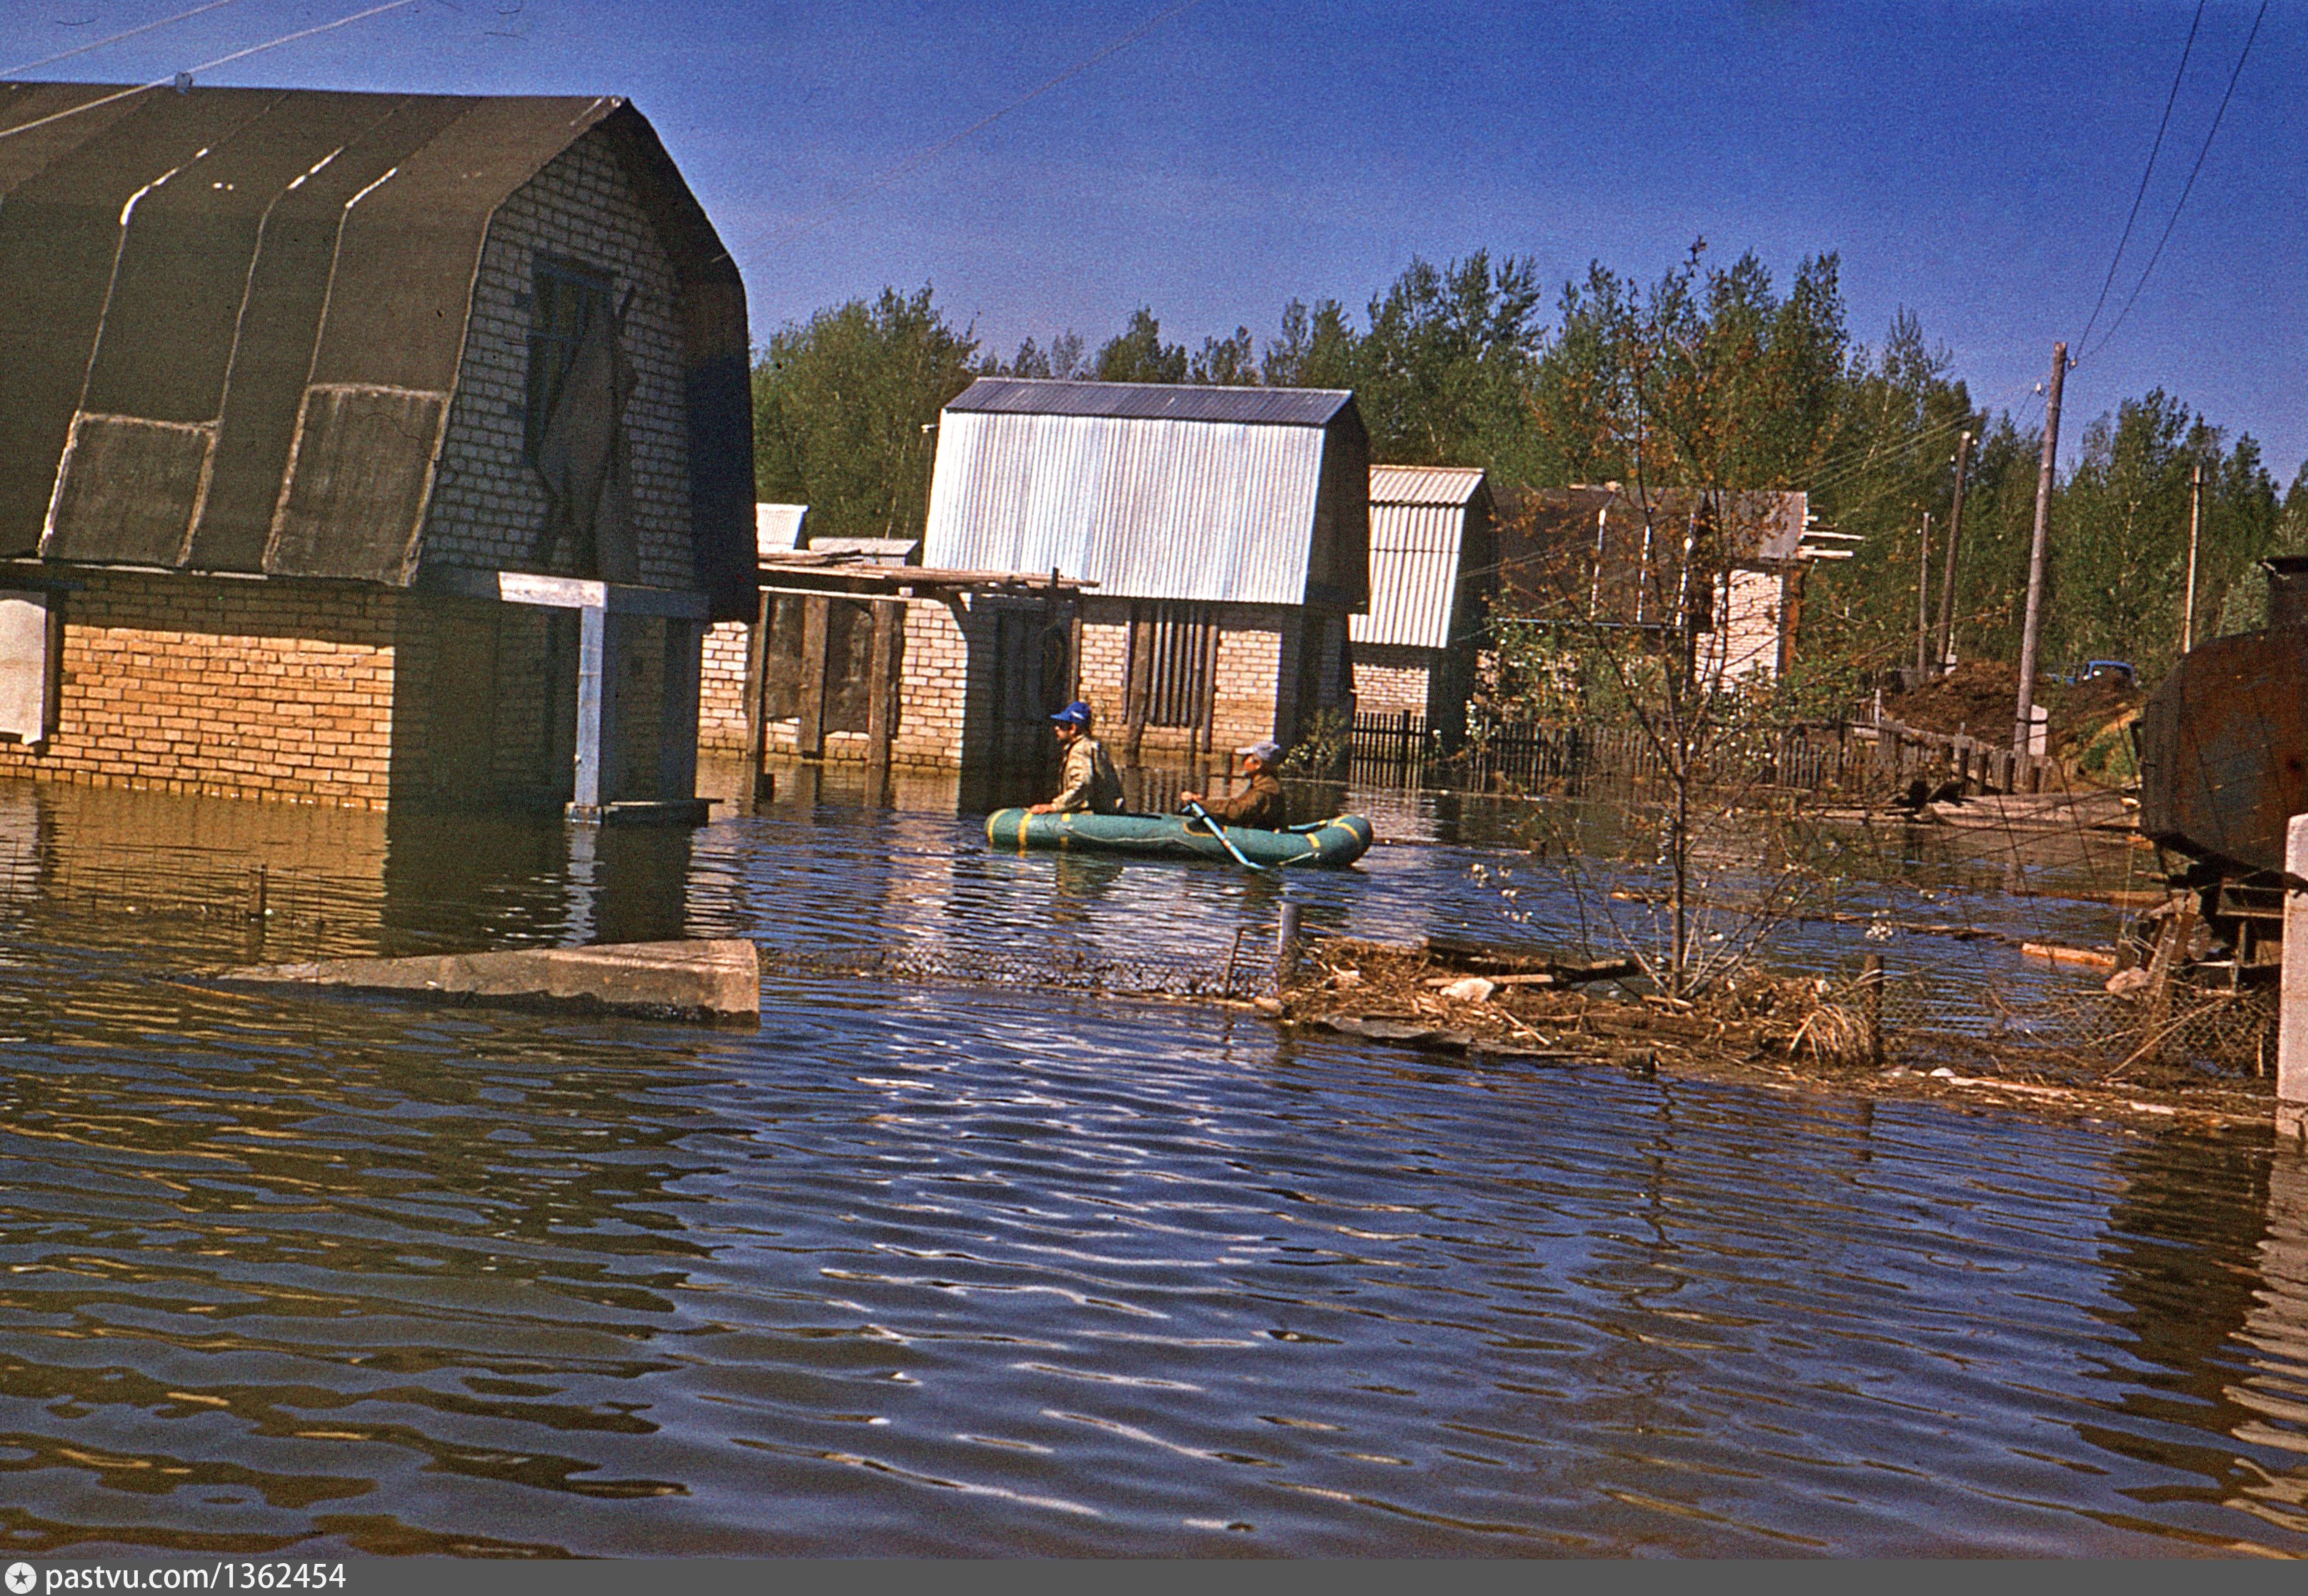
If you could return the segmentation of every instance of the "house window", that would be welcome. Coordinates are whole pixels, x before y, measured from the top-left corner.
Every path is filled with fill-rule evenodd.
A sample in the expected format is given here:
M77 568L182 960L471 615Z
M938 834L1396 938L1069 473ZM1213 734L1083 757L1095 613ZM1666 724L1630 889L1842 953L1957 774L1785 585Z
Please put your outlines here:
M530 337L526 398L524 456L531 464L538 462L548 422L580 344L596 318L609 316L611 284L607 274L555 257L538 256L533 264L533 317Z
M0 591L0 739L35 744L44 742L55 734L60 705L62 641L61 616L55 595L36 591Z
M1201 723L1215 661L1216 627L1206 608L1192 604L1167 602L1141 607L1133 617L1124 703L1134 705L1143 703L1146 725L1166 728L1195 727Z

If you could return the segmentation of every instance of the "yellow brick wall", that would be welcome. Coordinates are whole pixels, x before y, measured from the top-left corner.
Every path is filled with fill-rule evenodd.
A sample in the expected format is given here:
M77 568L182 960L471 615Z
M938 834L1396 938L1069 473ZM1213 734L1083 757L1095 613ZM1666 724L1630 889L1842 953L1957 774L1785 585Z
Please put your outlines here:
M81 590L63 595L65 640L57 733L41 748L0 742L0 776L377 809L385 807L392 745L397 596L388 591L343 585L109 572L82 574Z

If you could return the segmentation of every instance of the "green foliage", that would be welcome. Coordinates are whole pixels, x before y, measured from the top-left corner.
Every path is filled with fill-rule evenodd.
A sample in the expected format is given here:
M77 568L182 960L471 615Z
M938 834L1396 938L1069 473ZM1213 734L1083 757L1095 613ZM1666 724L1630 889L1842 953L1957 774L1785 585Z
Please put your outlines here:
M2228 444L2225 433L2159 389L2085 425L2078 464L2054 489L2050 507L2042 658L2047 669L2098 657L2130 660L2151 683L2178 653L2183 605L2191 470L2200 462L2205 477L2197 596L2198 640L2258 625L2262 588L2254 562L2308 537L2308 501L2296 491L2280 510L2275 487L2248 435ZM2019 653L2041 449L2041 431L2022 432L2011 418L1970 416L1961 385L1947 382L1942 369L1912 380L1904 410L1896 407L1879 453L1822 493L1819 508L1842 530L1865 534L1856 559L1817 575L1814 648L1888 662L1912 657L1921 514L1933 513L1931 610L1935 623L1952 489L1953 433L1966 421L1980 434L1965 496L1955 611L1959 653L2011 660ZM1891 381L1879 370L1865 378L1875 401ZM1890 445L1902 435L1924 439L1901 453Z
M1311 718L1280 763L1278 774L1287 778L1335 779L1343 768L1350 751L1351 720L1342 710L1324 708Z
M977 344L971 333L948 325L926 286L910 297L885 288L877 300L857 299L779 329L757 358L753 374L757 492L769 501L808 504L813 534L849 537L919 536L925 523L934 433L925 433L944 404L972 381Z
M1803 260L1787 295L1778 295L1768 271L1751 252L1726 269L1707 265L1702 244L1648 289L1595 263L1583 284L1567 285L1561 298L1561 327L1536 367L1529 403L1545 456L1563 482L1618 480L1641 487L1755 489L1804 487L1837 435L1843 406L1846 335L1835 255Z

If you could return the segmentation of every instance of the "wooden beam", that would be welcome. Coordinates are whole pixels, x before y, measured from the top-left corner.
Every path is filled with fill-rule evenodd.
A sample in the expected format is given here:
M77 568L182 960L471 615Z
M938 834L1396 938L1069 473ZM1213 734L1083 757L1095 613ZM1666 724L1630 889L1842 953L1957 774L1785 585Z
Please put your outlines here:
M825 742L824 720L831 600L823 596L805 599L797 753L805 759L822 759Z
M1125 765L1135 768L1140 765L1143 737L1150 709L1151 677L1153 673L1155 623L1141 617L1145 607L1133 604L1128 635L1129 656L1127 700L1125 709Z
M759 797L767 760L766 661L775 597L764 590L760 595L756 619L749 633L745 694L746 726L745 767L752 774L752 796Z
M876 600L872 607L873 628L869 672L866 766L866 802L878 806L889 801L889 777L897 714L898 644L903 606L896 600Z

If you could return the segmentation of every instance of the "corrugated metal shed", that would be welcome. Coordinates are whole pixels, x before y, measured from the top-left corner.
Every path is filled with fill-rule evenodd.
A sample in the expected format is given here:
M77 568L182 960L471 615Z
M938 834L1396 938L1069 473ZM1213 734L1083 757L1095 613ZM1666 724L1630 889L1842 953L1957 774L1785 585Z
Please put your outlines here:
M1350 638L1357 644L1442 649L1451 643L1454 617L1461 608L1462 574L1469 551L1469 518L1487 495L1485 471L1471 468L1433 468L1380 465L1370 469L1370 612L1350 617Z
M982 379L945 410L941 424L923 559L930 566L1050 573L1097 583L1101 596L1289 605L1316 602L1358 609L1365 602L1367 561L1366 437L1350 394L1311 391L1210 389Z
M459 372L475 275L490 220L508 197L579 138L597 130L608 141L676 262L685 337L699 584L731 619L752 612L751 419L744 288L733 263L645 118L621 99L455 97L226 89L147 91L46 122L117 91L108 84L0 84L0 554L241 573L361 579L405 586L413 580L438 446Z
M1113 383L1015 378L980 378L945 408L956 412L1055 415L1312 427L1327 426L1353 402L1350 391Z

